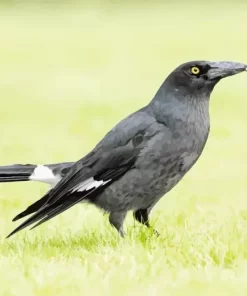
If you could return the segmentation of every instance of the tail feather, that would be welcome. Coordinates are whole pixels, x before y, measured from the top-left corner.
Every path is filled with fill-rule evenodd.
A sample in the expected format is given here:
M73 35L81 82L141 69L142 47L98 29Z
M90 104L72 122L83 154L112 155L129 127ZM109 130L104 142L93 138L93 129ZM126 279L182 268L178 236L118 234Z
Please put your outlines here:
M24 181L28 181L31 179L29 179L36 167L36 165L27 164L27 165L16 164L14 165L4 166L0 166L0 182L13 182Z
M17 164L5 166L0 166L0 182L7 182L28 181L37 181L44 182L48 184L53 188L60 181L63 176L67 174L71 166L75 163L71 162L67 162L63 163L51 164L45 165L21 164ZM31 205L25 210L16 216L12 221L15 221L40 210L48 201L49 195L46 195Z

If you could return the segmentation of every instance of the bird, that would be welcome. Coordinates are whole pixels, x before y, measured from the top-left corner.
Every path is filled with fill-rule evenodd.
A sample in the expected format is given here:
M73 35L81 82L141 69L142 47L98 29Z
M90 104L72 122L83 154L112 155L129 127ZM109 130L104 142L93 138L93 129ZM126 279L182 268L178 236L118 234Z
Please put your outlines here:
M94 205L109 214L109 222L117 231L120 236L125 237L124 222L127 212L132 211L135 219L146 227L151 227L149 220L150 212L161 198L183 179L186 173L190 170L200 157L207 141L210 130L209 101L213 89L220 80L247 70L247 65L239 62L223 61L202 61L187 62L179 66L169 74L148 104L128 116L116 124L98 143L90 152L80 159L66 167L66 173L58 178L58 182L41 198L15 217L13 221L17 220L31 214L28 218L10 233L7 238L29 226L33 229L81 202L87 202ZM61 173L63 165L58 165Z

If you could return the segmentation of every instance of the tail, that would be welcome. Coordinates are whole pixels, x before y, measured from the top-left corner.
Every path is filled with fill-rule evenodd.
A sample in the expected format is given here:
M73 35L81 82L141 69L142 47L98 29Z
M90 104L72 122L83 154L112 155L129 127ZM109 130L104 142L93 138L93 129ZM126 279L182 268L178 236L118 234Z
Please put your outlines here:
M4 166L0 166L0 182L10 182L27 181L31 180L30 178L34 171L37 166L35 165L28 164L26 165L16 164L14 165Z
M18 164L6 166L0 166L0 182L8 182L29 181L37 181L46 183L54 187L60 180L69 170L74 163L72 162L68 162L64 163L50 164L46 165Z
M43 182L49 184L53 188L61 179L61 178L67 174L74 162L66 162L62 163L43 165L20 164L5 166L0 166L0 182L8 182L29 181L36 181ZM31 205L24 211L15 217L13 221L17 220L33 213L39 210L47 201L49 195L45 195L45 196Z

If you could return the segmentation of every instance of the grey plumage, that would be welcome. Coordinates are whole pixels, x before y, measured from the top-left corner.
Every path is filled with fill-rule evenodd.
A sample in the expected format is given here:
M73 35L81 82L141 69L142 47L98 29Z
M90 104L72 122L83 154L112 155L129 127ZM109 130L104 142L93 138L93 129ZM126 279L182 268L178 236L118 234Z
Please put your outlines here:
M93 204L109 213L109 222L119 231L120 235L124 236L123 224L126 213L130 210L134 211L134 217L140 222L149 227L148 215L150 211L160 198L176 185L196 162L202 152L207 140L210 126L209 113L209 98L214 87L220 79L246 70L247 66L243 64L231 62L214 62L196 61L181 65L170 74L161 86L151 102L143 108L132 114L120 122L106 135L90 153L72 165L65 176L42 198L36 213L29 218L13 231L9 236L38 221L34 228L83 200ZM29 210L33 204L27 210L18 215L15 219L28 215L34 211Z

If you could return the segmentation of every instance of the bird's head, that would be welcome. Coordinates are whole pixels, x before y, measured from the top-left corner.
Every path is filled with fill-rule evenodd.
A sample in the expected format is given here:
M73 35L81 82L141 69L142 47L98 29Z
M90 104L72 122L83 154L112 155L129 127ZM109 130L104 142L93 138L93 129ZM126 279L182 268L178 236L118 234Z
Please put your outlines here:
M210 94L216 84L223 78L234 75L247 70L247 65L240 63L236 62L224 61L215 62L205 61L193 61L182 64L178 67L167 77L166 81L172 89L177 91L181 90L185 94L192 94L205 92L208 94Z
M176 68L166 79L157 92L150 104L151 108L155 115L161 122L166 116L166 122L168 117L173 120L180 119L182 123L189 119L197 121L199 115L205 119L208 115L208 106L210 95L216 84L223 78L234 75L247 70L247 65L236 62L230 62L222 61L218 62L204 61L191 61L183 64ZM193 114L192 110L196 111ZM205 112L204 116L201 114Z

